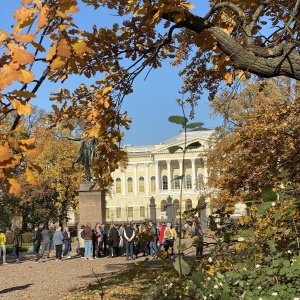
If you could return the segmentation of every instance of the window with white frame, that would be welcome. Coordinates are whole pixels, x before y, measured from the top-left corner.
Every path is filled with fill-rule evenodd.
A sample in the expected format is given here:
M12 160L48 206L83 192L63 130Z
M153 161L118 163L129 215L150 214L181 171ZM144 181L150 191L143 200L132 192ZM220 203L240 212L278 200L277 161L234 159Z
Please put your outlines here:
M145 182L144 177L140 176L142 177L139 177L139 191L140 193L144 193L145 191Z
M127 182L127 192L129 193L133 193L133 179L130 177L128 177Z
M178 175L175 175L174 178L173 182L174 184L174 189L180 189L180 180Z
M140 218L145 218L146 217L145 212L145 206L140 206Z
M115 183L115 192L117 193L121 193L121 179L120 178L116 178Z
M186 189L192 189L192 176L189 174L187 174L186 177Z
M155 192L156 190L156 181L155 176L151 176L150 181L150 188L151 192Z
M162 189L164 190L168 190L168 178L165 174L162 178Z

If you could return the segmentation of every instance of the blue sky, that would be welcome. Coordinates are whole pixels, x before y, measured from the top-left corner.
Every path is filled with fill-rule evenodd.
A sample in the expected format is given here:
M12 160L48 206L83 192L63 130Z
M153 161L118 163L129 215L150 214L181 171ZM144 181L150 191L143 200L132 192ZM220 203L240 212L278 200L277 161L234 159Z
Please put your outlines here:
M162 68L151 71L146 80L143 73L133 86L134 92L125 99L123 110L128 110L128 116L133 119L130 130L125 132L124 144L143 145L158 144L178 134L181 129L179 125L173 124L168 121L168 117L174 115L182 115L181 109L175 100L182 97L179 93L182 81L178 74L180 68L174 68L166 61ZM75 23L87 29L91 28L93 24L97 24L98 28L102 24L109 27L109 25L117 21L117 17L106 12L101 13L81 5L81 11L76 15ZM74 80L66 81L62 86L60 83L54 84L44 83L42 87L37 94L38 97L32 103L48 111L50 110L53 103L48 100L50 91L57 91L59 87L64 87L71 90L74 85ZM206 92L199 102L193 122L204 122L204 127L212 129L222 124L222 119L209 117L209 103ZM0 10L1 28L10 32L10 26L12 23L12 13L16 7L20 7L21 0L16 0L12 1L1 1ZM204 15L207 11L208 7L207 1L201 0L201 7L196 7L194 11L200 15ZM88 83L88 82L83 76L75 81ZM99 73L99 80L102 76Z

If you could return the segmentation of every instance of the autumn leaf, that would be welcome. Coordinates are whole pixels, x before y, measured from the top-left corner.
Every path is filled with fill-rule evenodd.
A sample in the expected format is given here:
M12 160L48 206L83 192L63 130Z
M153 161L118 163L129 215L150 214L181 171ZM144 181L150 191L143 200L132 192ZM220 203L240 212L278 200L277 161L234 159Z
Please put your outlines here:
M11 177L7 177L8 189L10 193L18 195L21 193L22 189L21 185L20 184L15 178Z
M44 5L41 9L38 15L37 27L37 31L45 27L47 23L48 6L46 5Z
M34 75L31 71L24 69L21 68L20 71L20 75L18 79L18 81L22 82L23 83L29 83L33 81L35 76Z
M24 155L29 157L33 159L37 157L37 156L41 154L44 148L43 147L39 147L37 148L31 149L24 152L23 153Z
M20 41L22 43L26 43L31 42L35 39L36 35L34 34L24 34L20 35L15 35L16 40Z
M31 170L27 167L25 171L27 176L27 182L33 185L37 185L37 181L35 176Z
M81 42L77 42L73 44L72 45L73 50L74 48L75 53L79 55L85 53L92 53L92 49L87 46L85 42L79 41Z
M19 64L29 64L33 62L35 57L33 54L27 52L25 48L16 44L9 43L8 46L8 47L11 51L12 52L13 62L15 62Z
M70 58L71 52L71 48L68 44L68 42L64 39L63 39L58 43L57 50L57 55L68 58Z
M227 85L231 85L233 82L233 75L231 73L227 72L224 74L224 79Z
M16 109L19 115L28 115L33 113L33 109L31 104L30 104L26 101L24 101L16 99L12 99L11 101L13 104L13 108Z
M11 152L11 148L9 147L8 142L3 143L5 144L0 145L0 164L3 165L2 163L12 158L13 158L13 156Z

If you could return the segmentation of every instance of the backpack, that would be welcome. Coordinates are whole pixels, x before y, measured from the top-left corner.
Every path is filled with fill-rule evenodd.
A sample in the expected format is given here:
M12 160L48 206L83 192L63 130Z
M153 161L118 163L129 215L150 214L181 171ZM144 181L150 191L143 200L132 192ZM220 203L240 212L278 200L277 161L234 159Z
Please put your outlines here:
M169 239L172 240L174 239L174 235L171 228L166 228L164 234L165 239Z

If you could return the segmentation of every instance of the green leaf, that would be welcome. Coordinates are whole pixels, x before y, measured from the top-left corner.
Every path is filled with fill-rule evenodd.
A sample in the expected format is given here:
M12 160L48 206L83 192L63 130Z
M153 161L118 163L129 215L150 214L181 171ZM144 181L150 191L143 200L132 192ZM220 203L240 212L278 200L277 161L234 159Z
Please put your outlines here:
M260 204L257 209L258 216L259 215L263 215L267 209L271 208L272 206L272 202L265 202L261 204Z
M262 196L265 202L274 201L278 200L277 199L277 193L274 191L268 188L264 189L263 188L262 195Z
M182 274L184 275L188 275L190 272L190 268L188 264L182 259L184 258L181 258L181 264ZM180 270L179 257L176 257L175 261L173 265L175 269L179 274L180 272Z
M186 249L186 244L182 244L176 248L178 249L178 250L182 252Z
M174 154L176 151L180 149L183 150L183 148L179 146L173 146L168 148L170 154Z
M190 144L186 147L187 150L196 149L202 146L203 145L199 142L195 142Z
M188 120L186 117L180 116L171 116L168 118L169 122L170 122L178 124L183 125L183 126L187 124Z
M196 122L194 123L187 124L186 123L185 128L190 128L188 129L194 128L201 127L205 124L201 122Z

